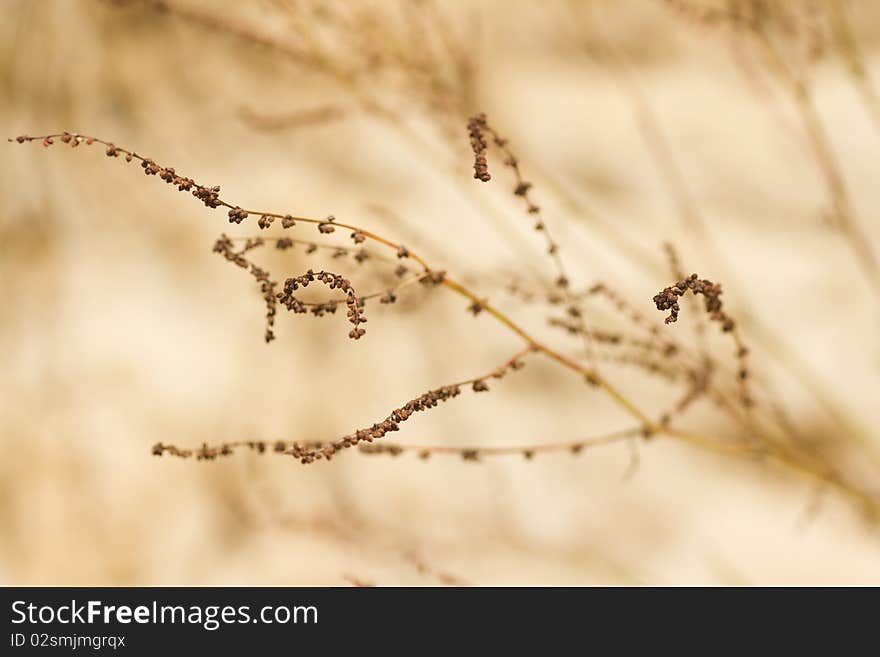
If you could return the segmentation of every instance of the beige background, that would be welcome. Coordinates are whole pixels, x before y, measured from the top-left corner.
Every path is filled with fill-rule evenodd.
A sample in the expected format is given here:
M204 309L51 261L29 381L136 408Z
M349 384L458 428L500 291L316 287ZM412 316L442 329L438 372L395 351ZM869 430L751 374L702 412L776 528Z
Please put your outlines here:
M371 423L423 390L491 370L520 346L515 337L444 290L413 290L394 307L369 306L366 339L349 342L342 318L279 317L276 343L262 343L262 303L251 280L210 252L218 233L253 234L135 169L92 150L2 143L0 152L0 582L20 584L342 584L437 584L415 561L473 584L879 584L880 554L876 529L833 492L811 516L814 486L777 468L706 453L661 439L641 447L639 472L622 482L630 456L625 445L534 459L500 458L474 465L453 457L388 459L348 453L331 462L303 468L290 459L246 454L212 463L153 458L149 447L158 440L184 445L242 439L330 439ZM578 284L606 280L654 320L651 296L671 281L662 261L661 242L675 240L688 269L725 281L731 312L744 299L851 424L875 431L880 359L877 304L842 239L826 226L827 194L790 103L766 75L748 74L729 35L679 19L660 2L442 2L439 19L425 22L462 38L475 70L467 111L484 110L512 141ZM578 343L546 326L548 310L518 302L498 282L553 275L500 170L489 187L473 181L464 123L453 123L450 142L422 98L393 73L370 79L367 88L406 119L407 129L364 112L355 96L319 70L137 3L1 0L0 7L0 117L4 136L72 130L111 139L205 183L222 185L225 197L243 205L349 221L397 238L463 280L567 353L577 354ZM627 425L621 413L569 373L538 359L484 396L467 395L408 422L394 441L410 444L495 445L574 439ZM863 224L877 249L880 134L839 59L830 56L816 68L816 96ZM660 123L721 257L716 257L686 229L640 130L633 97L619 70L597 56L602 42L615 44ZM307 4L191 2L177 4L257 27L293 44L312 31L341 62L357 61L367 47L324 28ZM847 438L794 375L783 373L768 342L745 331L757 375L776 391L799 426L833 443ZM607 377L654 413L679 395L666 384L627 368L610 368ZM407 34L398 2L357 3L356 35ZM241 111L276 115L329 106L345 113L343 119L270 131L255 129ZM871 71L877 71L878 9L865 0L851 7ZM695 407L684 424L726 436L726 421L705 404ZM279 276L326 264L296 251L275 262ZM366 291L388 275L339 263ZM876 473L856 449L853 460L868 488L878 489ZM418 42L385 37L378 44L418 51ZM687 311L670 331L693 331ZM637 246L640 256L625 256L620 242ZM596 318L611 316L607 305L595 304Z

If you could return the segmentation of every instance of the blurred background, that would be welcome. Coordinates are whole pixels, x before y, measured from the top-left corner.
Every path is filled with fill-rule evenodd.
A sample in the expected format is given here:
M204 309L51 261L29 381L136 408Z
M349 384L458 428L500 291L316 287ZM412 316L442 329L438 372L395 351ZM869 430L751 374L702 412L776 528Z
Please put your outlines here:
M879 74L880 6L870 0L791 3L581 0L569 2L400 2L0 0L0 116L6 137L80 131L128 147L209 186L237 205L349 222L397 240L468 285L562 352L578 358L582 343L547 322L562 311L543 302L556 274L496 152L489 152L490 184L474 181L466 117L483 110L517 155L577 290L602 280L645 317L688 345L700 340L698 306L685 304L679 322L665 327L651 297L674 280L661 245L674 243L683 269L724 283L725 308L738 320L760 402L771 399L814 456L871 499L878 499L879 294L864 251L879 249L880 128L872 77ZM252 278L210 252L218 234L255 235L254 217L239 226L101 148L3 143L0 147L0 582L10 584L548 584L880 584L880 543L875 524L846 495L772 463L708 452L664 438L533 458L383 457L350 452L304 468L291 458L245 452L209 463L150 455L156 441L190 447L239 440L330 440L383 419L391 409L431 388L489 372L522 346L514 334L445 289L407 288L395 306L369 305L365 339L347 340L345 318L279 315L274 343L263 342L263 302ZM392 439L406 445L501 446L575 440L632 425L607 398L549 360L537 357L484 395L468 394L408 421ZM298 249L254 254L277 278L325 267L349 276L360 293L387 287L395 262L353 260ZM610 358L599 371L654 418L687 387ZM704 398L674 422L722 440L737 440L737 426ZM595 326L637 332L612 304L591 298L585 312ZM735 368L730 342L709 326L709 350L729 372ZM346 231L326 239L299 225L292 236L350 247Z

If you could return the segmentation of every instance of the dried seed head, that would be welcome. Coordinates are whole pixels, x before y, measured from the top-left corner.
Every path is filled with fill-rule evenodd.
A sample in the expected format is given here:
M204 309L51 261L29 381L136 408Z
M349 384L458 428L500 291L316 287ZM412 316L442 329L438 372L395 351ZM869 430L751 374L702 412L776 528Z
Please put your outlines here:
M446 271L436 271L432 270L427 272L420 278L420 282L426 285L437 285L442 284L445 279L446 275Z
M229 221L230 223L239 224L248 217L248 213L244 210L239 207L236 207L229 210L228 213Z
M488 301L486 298L482 300L476 300L471 303L468 307L468 311L471 312L475 316L479 315L488 305Z
M363 302L357 296L349 280L337 274L325 271L315 272L311 269L299 276L286 279L283 288L283 292L277 294L277 300L290 311L298 314L307 313L307 305L295 297L293 293L300 288L306 288L311 282L318 281L333 290L338 289L346 294L347 317L353 327L349 333L349 337L356 340L365 335L365 330L359 326L367 321L363 309ZM313 306L312 313L316 316L321 316L326 312L335 313L336 303L332 302L327 304L320 304Z
M468 123L468 129L471 147L474 154L474 178L486 182L492 179L488 171L487 159L486 154L488 149L488 145L485 137L485 133L488 128L485 114L481 113L472 117Z
M731 332L735 327L734 320L723 312L721 297L722 289L720 285L706 279L700 280L697 274L692 274L691 276L680 281L674 285L665 288L652 298L658 310L664 311L669 310L669 315L664 319L667 324L676 322L680 311L679 298L689 291L696 295L703 295L705 302L705 308L711 320L719 322L724 332Z

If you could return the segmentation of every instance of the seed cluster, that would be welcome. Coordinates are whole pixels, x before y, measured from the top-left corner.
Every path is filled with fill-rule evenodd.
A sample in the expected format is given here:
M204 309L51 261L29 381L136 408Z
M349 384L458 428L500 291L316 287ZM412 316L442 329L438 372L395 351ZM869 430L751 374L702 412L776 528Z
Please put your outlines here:
M366 332L360 325L367 322L362 306L350 281L342 276L331 272L323 271L315 272L310 269L302 275L286 279L283 287L283 291L277 295L278 302L294 313L304 313L309 312L307 306L295 297L293 293L300 288L306 288L311 283L317 281L327 286L332 290L339 290L345 293L348 310L347 317L353 328L349 333L349 337L356 340L361 338ZM335 302L313 306L312 312L317 316L322 316L325 312L334 313L336 308Z
M164 167L147 158L143 157L132 151L119 147L112 143L89 136L70 133L65 131L55 136L33 137L25 135L16 137L15 142L22 143L33 141L40 141L45 148L52 145L56 136L63 143L75 148L81 144L91 145L95 143L103 144L106 148L105 153L108 157L118 157L122 154L126 162L138 160L145 174L159 177L163 181L176 187L179 191L188 192L201 201L209 208L216 208L222 205L227 205L219 198L220 186L203 186L198 184L192 179L178 175L173 167ZM234 221L233 215L230 211L230 222L237 223L248 216L246 212L241 218ZM240 208L235 209L242 212ZM235 217L239 216L238 212Z
M425 286L434 286L442 284L446 277L446 272L442 270L428 270L420 280ZM406 273L406 267L398 268L395 273L400 276L403 276L399 272Z
M485 134L488 129L486 116L483 112L472 117L468 123L468 129L470 138L470 142L474 155L474 178L486 182L491 181L491 176L488 170L487 155L488 145Z
M229 222L233 224L239 224L245 219L249 216L248 212L239 207L236 207L229 210L227 214L228 214Z
M468 311L475 316L479 315L480 313L488 307L488 299L474 300L468 307Z
M318 224L317 227L320 233L325 234L329 234L335 232L335 227L333 224L335 221L335 216L329 215L324 222Z
M731 332L735 327L735 321L724 313L720 296L722 292L721 286L706 279L699 280L698 275L694 273L689 277L680 281L674 285L663 289L652 298L658 310L663 311L669 310L670 314L665 318L665 324L673 323L677 321L680 310L678 299L689 290L696 295L703 295L705 299L705 308L711 319L720 323L724 332Z
M207 207L215 208L222 204L219 198L220 186L207 187L196 184L192 179L177 175L173 167L163 167L148 158L142 158L140 163L146 175L155 175L167 183L177 187L178 191L191 191L192 195L202 201ZM107 146L106 153L109 157L118 157L120 153L126 152L111 144ZM74 146L79 138L64 134L61 139L67 142L66 137L70 137L69 141ZM126 161L130 161L136 154L130 153L126 155ZM246 212L242 218L248 217ZM230 213L230 222L233 217Z
M158 442L152 446L152 454L156 456L167 454L181 458L190 458L194 456L198 460L214 460L219 457L232 455L237 448L247 448L259 454L267 453L268 447L266 441L240 441L236 442L223 443L218 446L213 446L203 443L197 448L182 448L169 444ZM277 442L274 446L275 452L285 451L286 443L280 443L281 448Z
M406 421L415 413L424 411L434 408L440 404L461 395L461 387L457 384L431 390L411 400L402 406L393 410L387 418L380 422L374 424L368 428L360 429L338 440L328 444L319 449L311 449L295 446L289 453L306 465L322 458L329 460L339 450L355 446L364 441L369 442L383 437L390 432L398 431L400 423Z
M331 250L333 259L348 256L360 265L366 258L367 254L362 248L358 250L329 245L320 245L310 242L286 237L280 238L266 237L232 238L224 234L216 242L213 250L234 264L249 271L261 285L261 291L267 307L267 315L266 342L271 341L275 337L273 332L276 303L283 294L275 292L279 284L270 278L269 274L246 257L247 253L270 242L274 242L275 248L282 251L293 248L296 243L306 244L306 253L310 254L322 249ZM403 266L394 272L402 279L396 286L361 296L356 295L359 323L365 323L364 310L367 300L378 299L381 304L387 305L395 303L401 290L417 282L433 287L437 283L442 281L443 272L428 271L404 277L409 271ZM349 302L351 297L343 284L332 286L346 293L346 297L318 302L303 302L296 298L286 299L288 309L297 313L309 312L316 317L335 314L339 305ZM245 240L241 249L235 249L235 240ZM326 284L333 285L335 279L328 278ZM328 272L311 273L316 277ZM363 329L359 329L359 335L363 335ZM303 275L307 279L308 273Z

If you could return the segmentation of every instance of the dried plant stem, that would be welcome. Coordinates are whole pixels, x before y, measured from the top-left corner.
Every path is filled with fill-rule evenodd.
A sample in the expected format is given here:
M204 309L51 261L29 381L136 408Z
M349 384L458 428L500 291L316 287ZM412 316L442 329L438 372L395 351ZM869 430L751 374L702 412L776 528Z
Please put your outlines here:
M559 247L544 219L541 207L532 200L531 193L532 183L525 180L520 167L519 160L509 146L508 140L500 135L488 122L485 114L478 114L471 118L468 125L472 147L475 155L475 178L487 183L491 178L488 172L485 153L488 146L486 136L491 137L492 143L500 150L504 157L503 164L513 172L515 178L514 195L522 199L527 213L535 219L534 228L543 235L547 253L552 260L556 273L555 287L559 289L569 307L568 312L576 325L583 340L585 354L592 368L596 369L591 333L584 318L584 313L571 289L571 281L564 263L559 252Z
M307 253L313 250L324 250L333 251L334 258L337 254L356 255L362 250L355 248L332 244L322 244L311 240L287 237L259 236L254 235L252 236L228 236L234 242L249 242L260 241L270 243L275 243L282 242L282 245L277 247L280 250L285 250L284 242L293 245L299 244L307 247ZM399 259L382 254L375 254L371 252L368 254L369 258L379 260L387 263L398 262Z
M488 447L475 445L465 446L435 445L416 445L389 443L362 445L360 451L365 454L394 456L408 452L415 453L422 459L426 459L433 455L455 455L469 461L475 461L483 457L522 456L529 460L538 454L563 452L578 454L587 448L623 442L643 434L644 430L641 426L622 430L598 436L569 441L546 443L536 443L514 446L496 446Z
M422 411L459 396L463 387L470 386L476 394L490 390L486 380L503 378L509 371L516 371L523 367L523 359L535 350L530 346L518 351L496 368L482 375L435 388L398 408L393 410L386 419L331 442L305 441L277 441L273 443L273 451L292 456L306 464L321 460L329 460L342 450L367 443L398 430L399 424L409 419L415 412ZM158 456L168 454L182 458L195 457L199 460L212 460L220 456L232 455L236 448L248 447L262 453L266 451L266 441L236 441L224 443L218 446L211 446L206 443L197 448L184 448L160 442L153 446L152 453Z
M638 422L646 438L658 433L710 451L745 456L761 455L798 473L823 482L857 500L873 511L880 511L880 500L874 495L867 493L844 481L835 473L802 461L759 437L760 450L756 450L754 442L724 442L698 434L674 429L652 420L614 386L590 367L577 362L534 338L502 311L488 304L471 291L448 277L445 272L434 270L419 256L394 241L354 225L335 221L334 226L351 230L356 234L392 249L401 257L410 258L432 274L436 282L481 306L483 310L521 338L527 345L508 362L509 366L525 353L540 353L581 376L585 381L603 391L624 411ZM207 206L229 208L230 221L237 223L251 215L276 218L326 227L329 219L317 219L257 210L246 210L219 198L219 188L200 186L190 179L181 177L172 170L161 167L150 160L110 142L86 135L64 132L35 137L23 136L8 140L20 143L37 141L49 148L56 138L74 147L80 144L103 144L107 149L107 155L113 157L124 155L127 160L139 160L147 175L157 175L166 182L177 186L180 191L189 191ZM321 457L313 450L295 455L305 462L311 462ZM347 436L342 447L355 446L361 439L351 440ZM470 379L458 384L477 383L478 379ZM340 448L333 443L334 450Z

